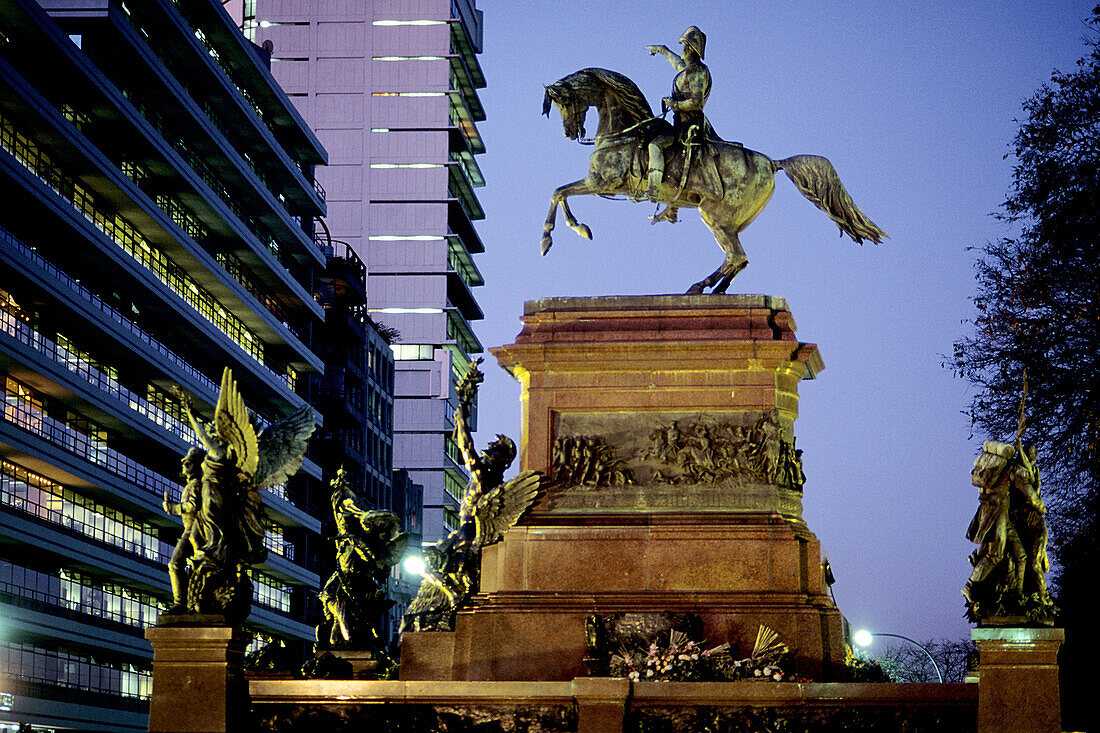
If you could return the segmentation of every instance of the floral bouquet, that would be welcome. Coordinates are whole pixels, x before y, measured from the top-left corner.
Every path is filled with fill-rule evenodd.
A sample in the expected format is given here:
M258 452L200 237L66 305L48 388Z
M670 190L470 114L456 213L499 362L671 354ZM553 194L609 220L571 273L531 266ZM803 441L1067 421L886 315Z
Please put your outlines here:
M721 670L729 664L729 644L725 643L709 649L704 649L701 643L689 639L685 633L673 629L669 631L667 646L662 646L655 640L648 648L638 647L631 648L623 647L618 654L613 655L610 661L611 676L626 677L634 681L695 681L722 680L724 676Z

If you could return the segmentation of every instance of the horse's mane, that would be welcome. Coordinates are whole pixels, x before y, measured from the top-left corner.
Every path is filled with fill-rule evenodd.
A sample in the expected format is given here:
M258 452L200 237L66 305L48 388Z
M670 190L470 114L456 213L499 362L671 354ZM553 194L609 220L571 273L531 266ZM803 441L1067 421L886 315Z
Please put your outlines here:
M654 117L650 106L642 93L633 81L620 73L600 68L585 68L564 78L557 83L570 88L578 92L601 93L609 94L623 111L626 117L630 118L627 124L635 124Z

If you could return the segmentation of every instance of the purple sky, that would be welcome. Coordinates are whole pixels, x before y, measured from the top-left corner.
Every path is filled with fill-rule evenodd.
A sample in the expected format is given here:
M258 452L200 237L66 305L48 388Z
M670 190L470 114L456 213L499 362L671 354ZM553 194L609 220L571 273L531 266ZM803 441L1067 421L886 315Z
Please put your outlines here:
M740 238L751 262L728 292L775 294L789 300L801 340L818 344L827 367L817 380L802 382L798 443L805 451L805 517L834 566L838 606L854 626L924 639L967 636L959 590L969 573L965 530L978 502L968 475L983 436L970 437L968 387L940 365L971 313L973 247L1007 233L991 216L1008 193L1013 158L1006 158L1023 102L1058 68L1068 71L1085 50L1081 42L1092 2L747 2L479 0L485 15L485 50L480 59L489 85L480 93L489 118L479 126L489 151L479 158L488 185L478 193L488 217L478 226L488 252L476 258L487 283L477 294L487 318L474 326L486 348L513 342L524 301L548 296L679 293L719 265L722 254L695 211L683 211L679 225L649 225L650 205L598 199L573 198L573 211L595 234L589 243L559 223L552 252L540 258L539 239L552 188L584 176L591 149L566 140L556 111L549 121L539 115L544 86L582 67L601 66L629 75L656 106L672 85L673 69L643 46L676 43L685 26L696 24L707 34L706 60L715 82L706 110L718 134L776 158L809 152L830 158L856 203L892 237L882 246L853 244L779 174L772 202ZM487 356L480 412L479 448L496 432L519 437L518 385Z

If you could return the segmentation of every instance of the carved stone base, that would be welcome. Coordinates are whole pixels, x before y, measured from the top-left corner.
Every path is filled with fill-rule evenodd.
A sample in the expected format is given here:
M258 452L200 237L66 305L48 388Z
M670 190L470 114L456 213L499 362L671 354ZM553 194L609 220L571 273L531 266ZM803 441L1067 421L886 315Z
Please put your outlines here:
M244 717L247 712L247 688L242 671L243 651L250 636L235 627L206 627L189 625L168 627L160 626L146 629L145 636L152 643L154 655L154 679L150 706L148 730L152 733L231 733L244 729Z
M352 679L373 679L381 664L377 654L371 651L362 651L333 649L329 651L332 655L349 663L352 669Z
M523 330L512 345L493 350L499 361L521 381L523 413L522 468L538 470L555 479L528 517L482 554L481 592L457 618L449 660L441 644L404 635L402 679L565 680L585 675L585 618L625 612L693 613L700 618L709 643L732 642L748 657L760 623L775 629L794 654L794 673L830 680L844 660L843 619L823 587L820 544L801 518L801 464L792 429L798 410L797 383L824 368L815 346L796 340L793 320L782 299L765 296L656 296L552 299L526 303ZM414 670L403 669L408 651L416 661Z
M1064 630L1055 628L1034 628L985 627L972 630L971 634L979 653L979 673L978 733L1058 733L1062 730L1057 655L1064 639Z

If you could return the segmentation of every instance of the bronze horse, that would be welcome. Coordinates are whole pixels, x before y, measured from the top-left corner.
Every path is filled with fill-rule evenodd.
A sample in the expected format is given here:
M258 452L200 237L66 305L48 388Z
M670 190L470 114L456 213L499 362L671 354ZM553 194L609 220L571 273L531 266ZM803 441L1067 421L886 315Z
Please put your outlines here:
M700 294L710 286L713 293L724 293L734 276L747 265L747 258L737 236L762 210L773 193L775 172L783 169L799 191L859 244L865 239L879 244L886 235L852 201L827 158L803 154L777 161L735 143L710 140L687 153L681 148L667 160L666 172L657 200L676 207L697 208L725 254L723 265L687 291ZM587 177L554 190L542 240L542 254L549 250L559 204L570 228L589 240L592 231L573 217L567 202L569 196L626 194L639 201L647 188L648 140L672 127L663 119L655 118L647 101L634 83L617 72L588 67L547 86L542 109L547 117L553 104L561 111L565 137L579 141L585 135L584 124L587 108L595 106L600 117ZM689 170L687 181L680 180L686 157Z

